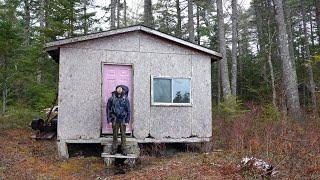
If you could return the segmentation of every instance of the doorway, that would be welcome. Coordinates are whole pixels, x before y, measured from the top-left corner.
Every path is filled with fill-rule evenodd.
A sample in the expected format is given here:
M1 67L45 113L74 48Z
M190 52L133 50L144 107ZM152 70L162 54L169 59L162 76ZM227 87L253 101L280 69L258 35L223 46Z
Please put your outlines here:
M132 97L132 66L130 65L125 65L107 64L103 64L102 75L103 75L102 88L103 107L102 112L102 134L112 134L112 126L108 125L106 115L106 109L108 98L111 97L111 91L112 93L115 89L117 85L125 85L129 88L129 92L128 96L130 103L130 109L131 109L129 126L126 129L126 133L132 133L132 108L133 104Z

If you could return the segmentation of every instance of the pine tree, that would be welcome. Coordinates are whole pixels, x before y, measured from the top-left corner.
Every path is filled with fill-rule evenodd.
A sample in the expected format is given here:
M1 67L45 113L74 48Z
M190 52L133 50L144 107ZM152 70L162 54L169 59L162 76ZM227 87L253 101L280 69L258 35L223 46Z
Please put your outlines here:
M194 17L193 12L193 0L188 0L188 25L189 41L191 42L195 42L194 31L194 24L193 15Z
M153 27L154 26L153 21L152 6L152 1L150 0L144 0L144 25L149 27Z
M283 79L286 96L286 99L289 112L289 116L298 121L302 121L302 113L301 115L299 96L298 92L296 75L294 73L296 72L292 69L294 68L291 60L290 59L288 40L288 38L283 9L283 4L282 0L274 0L276 13L276 16L275 16L279 32L279 38L280 48L279 46L281 56L282 64Z
M0 74L2 94L2 115L6 114L7 106L8 102L10 101L9 96L12 91L12 83L18 71L17 66L17 61L20 53L18 52L22 49L21 44L27 40L21 38L26 33L22 29L21 24L16 17L17 9L19 3L14 1L8 1L4 3L6 4L2 4L0 10Z
M307 30L306 13L305 6L305 2L304 0L300 0L301 8L301 12L302 16L304 40L303 39L305 51L305 60L307 64L307 68L306 66L307 71L307 75L309 83L309 89L311 94L311 98L313 113L317 118L318 116L318 110L316 97L315 92L315 84L313 76L313 71L311 61L310 49L309 40L309 36Z
M237 94L237 47L237 38L238 40L237 33L237 19L238 15L237 13L237 9L238 3L237 5L237 0L232 0L232 59L231 78L231 87L232 95L236 96Z
M222 0L217 0L218 19L219 42L220 52L222 55L222 60L220 60L220 64L221 80L222 89L223 97L226 98L231 94L229 78L228 70L226 46L225 32L225 28L223 11Z

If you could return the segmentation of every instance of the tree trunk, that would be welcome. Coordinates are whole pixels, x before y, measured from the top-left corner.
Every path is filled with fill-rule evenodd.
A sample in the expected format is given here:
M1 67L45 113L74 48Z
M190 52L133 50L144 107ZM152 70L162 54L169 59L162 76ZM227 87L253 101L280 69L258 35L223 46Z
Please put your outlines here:
M116 0L111 0L111 18L110 16L111 22L111 29L115 29L115 12L116 4Z
M220 61L221 81L223 97L226 98L227 98L227 96L231 94L229 78L228 69L227 59L226 50L226 44L224 23L223 8L222 4L222 0L217 0L218 24L219 42L220 52L222 55L222 60L220 60Z
M144 0L144 25L148 27L153 27L153 23L152 8L152 1L150 0Z
M244 77L243 79L244 74L243 76L244 63L242 58L239 58L238 65L239 63L239 79L238 83L239 81L238 91L238 95L243 95L243 85ZM238 48L239 52L239 54L243 54L241 52L241 44L238 40L238 45L236 45L240 48Z
M117 0L116 5L117 3L117 28L120 28L120 0Z
M203 10L202 8L202 11L200 13L201 17L202 17L204 22L207 27L211 26L210 25L210 23L208 19L207 20L207 15L205 7Z
M2 67L3 65L3 70L1 76L2 74L2 80L1 85L2 83L2 115L4 115L6 111L7 99L7 69L8 67L7 62L8 64L7 59L5 55L1 55L0 53L0 58L3 62Z
M39 16L40 14L39 18L39 22L41 31L42 31L44 30L45 25L45 21L46 17L45 19L46 12L45 7L46 9L46 0L42 0L40 1L40 5ZM42 34L43 36L43 33L41 32Z
M88 25L87 10L87 2L88 4L87 0L83 0L83 13L84 17L83 21L84 19L83 25L84 35L87 35L88 33Z
M7 84L5 79L3 83L2 96L2 114L3 116L6 112L7 98Z
M45 18L46 12L45 8L46 10L47 1L45 0L41 0L40 2L40 6L39 15L40 15L39 19L40 31L42 43L45 43L46 38L44 33L46 22L45 24L46 16ZM37 66L37 73L36 78L37 84L41 84L42 78L42 76L41 65L45 56L45 55L42 51L41 54L39 58L37 60L38 65Z
M75 14L74 10L75 12L74 6L75 8L75 2L71 1L69 2L70 4L69 8L71 9L68 9L69 13L70 13L68 19L69 17L68 21L69 19L69 27L68 32L69 30L68 36L67 34L68 38L75 36L74 35L74 23L75 17L74 19Z
M180 1L178 0L176 0L176 4L177 18L177 23L176 28L175 35L180 38L182 37L181 27L182 25L180 24L182 24L181 20L182 22L181 18L181 14Z
M217 80L218 78L217 83L218 81L217 86L217 100L218 106L220 104L221 100L221 77L220 79L221 75L221 71L219 66L217 68ZM219 64L217 65L221 65L220 64L218 61Z
M197 4L196 19L196 30L197 34L196 39L197 44L200 45L200 8Z
M256 22L258 37L258 42L259 46L258 50L260 54L265 50L264 46L265 44L263 42L263 22L261 12L261 4L259 4L258 0L254 0L254 4L253 2L255 13L256 18Z
M268 47L269 45L268 52L268 62L270 73L271 80L272 94L272 103L275 108L277 108L276 97L275 80L273 67L272 62L272 48L273 36L274 36L276 32L275 31L273 35L271 35L270 19L269 17L268 24Z
M258 53L259 57L264 57L267 55L267 51L265 47L266 43L265 37L264 30L266 27L265 23L264 25L263 15L266 13L262 10L265 9L270 9L270 7L268 7L268 3L264 4L265 3L257 0L254 0L253 2L254 10L256 18L256 22L258 41L257 50L258 48ZM261 73L264 80L265 81L267 81L267 71L266 64L267 66L267 61L265 58L261 58L262 66Z
M193 12L193 0L188 0L188 29L189 37L189 41L194 43L195 42L194 31L194 27Z
M232 65L231 74L232 78L231 83L231 87L232 95L236 96L237 94L237 47L237 38L238 40L237 33L237 0L232 0Z
M319 0L315 0L316 11L316 15L317 29L318 38L320 41L320 1Z
M30 10L30 4L29 0L24 0L24 24L25 22L24 27L24 40L23 42L24 46L28 46L30 42L30 23L31 19Z
M288 38L284 16L282 0L274 0L276 15L275 17L279 31L279 37L280 51L282 63L282 69L284 86L286 97L287 106L289 111L289 116L294 119L298 121L303 121L302 116L300 109L299 95L298 92L297 81L295 73L292 62L290 59L288 40Z
M124 0L123 4L124 8L124 26L127 27L127 5L126 0Z
M315 46L314 31L313 19L311 18L313 17L312 13L309 13L309 17L310 27L310 31L311 45L314 46ZM310 11L312 11L311 8Z
M48 7L49 9L49 0L42 0L44 4L43 3L44 18L44 25L46 28L50 28L49 25L50 27L49 18L49 13L47 9ZM47 39L48 37L45 38ZM44 40L46 41L48 40Z
M315 88L315 83L313 77L313 73L311 61L310 49L308 31L307 33L306 17L305 2L304 0L300 0L301 6L301 10L303 25L304 40L305 56L305 60L307 64L307 68L306 66L307 71L307 75L309 83L309 88L311 95L312 106L314 115L317 117L318 117L317 103L316 101Z
M291 59L293 64L293 68L296 69L295 66L295 62L294 49L293 38L291 18L291 13L287 0L283 2L285 17L286 21L286 25L287 29L288 37L289 48L290 58Z

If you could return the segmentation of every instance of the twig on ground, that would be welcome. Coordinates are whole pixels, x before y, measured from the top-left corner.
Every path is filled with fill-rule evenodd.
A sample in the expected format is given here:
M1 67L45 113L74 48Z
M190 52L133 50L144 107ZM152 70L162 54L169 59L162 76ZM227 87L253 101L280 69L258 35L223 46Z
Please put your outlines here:
M308 140L294 139L290 139L282 137L281 138L282 140L296 142L308 142Z

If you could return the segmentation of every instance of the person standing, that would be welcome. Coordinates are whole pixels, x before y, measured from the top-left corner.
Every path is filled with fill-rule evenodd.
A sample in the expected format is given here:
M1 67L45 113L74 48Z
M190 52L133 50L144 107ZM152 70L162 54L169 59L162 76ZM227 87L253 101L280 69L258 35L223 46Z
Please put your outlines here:
M111 154L116 154L117 150L117 139L119 130L120 128L121 136L121 154L126 155L127 155L127 152L125 147L126 145L126 128L129 124L130 118L130 103L128 97L129 88L127 86L123 85L117 85L115 89L116 90L111 93L112 94L107 103L107 121L109 125L112 125L113 133L113 138Z

